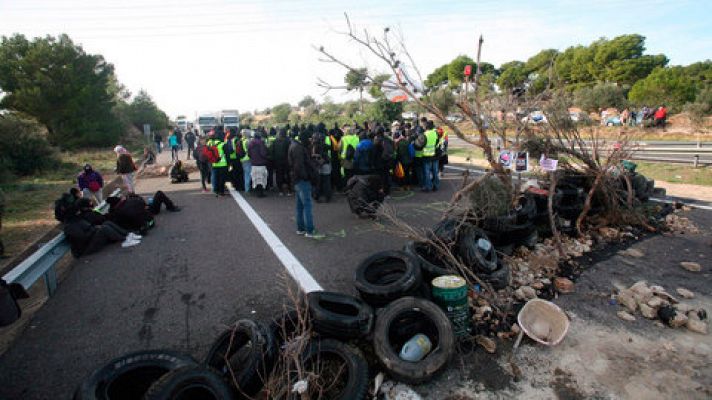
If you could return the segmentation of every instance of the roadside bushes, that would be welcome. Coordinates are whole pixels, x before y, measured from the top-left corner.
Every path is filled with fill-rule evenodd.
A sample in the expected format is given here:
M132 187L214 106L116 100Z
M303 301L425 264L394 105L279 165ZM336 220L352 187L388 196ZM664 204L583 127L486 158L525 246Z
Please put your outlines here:
M13 114L0 115L0 181L7 181L13 175L29 175L41 170L53 168L59 165L59 160L57 152L49 143L45 137L39 124L31 120L25 119Z

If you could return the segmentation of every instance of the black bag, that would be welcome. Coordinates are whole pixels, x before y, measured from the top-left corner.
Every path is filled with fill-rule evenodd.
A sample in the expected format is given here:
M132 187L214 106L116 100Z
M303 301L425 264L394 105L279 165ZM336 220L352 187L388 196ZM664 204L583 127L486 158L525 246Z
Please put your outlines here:
M235 152L235 148L234 148L232 140L226 140L223 147L223 151L226 158L226 159L230 157L229 156Z
M74 205L76 200L74 196L70 193L64 193L60 198L56 200L54 204L55 206L54 213L57 220L61 222L64 222L67 216L67 210Z
M29 296L22 285L15 283L7 284L5 280L0 279L0 327L7 326L19 319L22 313L18 303L17 304L17 299L24 298L29 298Z
M427 138L423 133L419 133L416 137L416 138L413 144L415 149L419 151L423 150L427 143Z

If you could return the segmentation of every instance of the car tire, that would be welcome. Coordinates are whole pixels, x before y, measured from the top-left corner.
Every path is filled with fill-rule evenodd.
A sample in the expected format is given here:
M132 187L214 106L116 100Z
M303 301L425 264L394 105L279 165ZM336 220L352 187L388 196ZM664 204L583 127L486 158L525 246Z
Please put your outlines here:
M365 359L363 353L357 348L333 339L314 340L309 344L302 354L300 361L302 366L309 370L312 362L336 358L345 364L346 378L346 382L338 393L327 393L325 398L336 400L361 400L366 398L369 386L369 371L368 364Z
M363 337L369 334L373 328L374 316L372 308L360 299L341 293L322 291L315 291L307 294L307 302L312 323L314 330L322 336L340 339L355 339Z
M215 371L203 366L194 366L192 367L186 367L175 370L164 375L151 386L145 396L143 400L165 400L188 399L215 400L230 400L235 398L229 383Z
M416 294L420 289L422 280L420 266L415 258L409 254L402 251L383 251L372 255L361 262L355 271L355 287L364 301L374 307L381 307L399 298Z
M503 264L500 259L497 270L489 274L478 275L479 278L491 285L493 289L498 290L504 289L510 284L511 280L511 269L507 265Z
M471 225L467 225L462 231L458 240L458 246L457 253L462 262L467 266L475 273L488 273L497 269L497 257L495 248L487 235L483 230ZM486 241L490 247L486 250L482 249L479 245L480 240Z
M105 400L121 398L142 398L154 382L158 380L164 375L179 368L196 366L197 362L189 355L169 350L154 350L129 353L111 360L84 379L75 392L74 400Z
M446 367L454 352L455 340L452 325L444 312L434 303L427 300L410 297L404 297L393 302L386 307L377 315L373 338L374 350L376 355L388 374L396 380L406 383L416 385L427 382ZM422 333L429 337L432 343L432 350L419 361L411 362L402 360L399 355L400 348L417 333Z
M224 378L230 382L236 395L244 393L251 397L261 390L271 371L277 352L277 345L271 331L258 321L244 319L238 321L233 329L226 330L215 340L204 361L204 365L215 370ZM248 350L243 352L243 348Z
M428 285L434 279L440 276L453 274L455 270L444 263L438 265L432 262L433 260L428 255L430 250L427 248L429 247L426 243L409 241L404 247L404 251L416 258L419 263L423 279Z

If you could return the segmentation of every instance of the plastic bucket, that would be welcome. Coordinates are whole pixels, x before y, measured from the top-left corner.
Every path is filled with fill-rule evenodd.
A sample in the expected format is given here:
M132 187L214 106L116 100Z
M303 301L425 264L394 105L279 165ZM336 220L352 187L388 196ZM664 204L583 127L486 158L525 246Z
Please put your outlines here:
M467 335L470 330L470 312L468 304L468 289L466 281L461 277L454 275L443 275L432 280L432 289L433 301L445 311L453 326L454 335L458 337Z

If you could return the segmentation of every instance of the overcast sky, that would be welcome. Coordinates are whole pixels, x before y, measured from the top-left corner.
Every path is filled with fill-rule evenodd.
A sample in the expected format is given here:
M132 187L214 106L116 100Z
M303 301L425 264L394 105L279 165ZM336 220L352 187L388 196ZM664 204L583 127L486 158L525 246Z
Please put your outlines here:
M355 0L351 1L275 0L117 0L0 0L0 35L22 33L30 37L67 33L88 52L101 54L115 66L119 79L133 94L143 87L172 118L181 113L194 118L196 111L238 108L241 112L261 109L286 101L294 104L308 93L321 101L324 91L316 86L317 77L340 85L345 72L336 65L322 63L312 45L321 45L352 62L383 71L382 67L336 31L345 29L343 13L347 12L356 27L379 33L385 25L401 31L417 64L425 74L462 53L475 57L477 35L484 34L483 59L496 65L515 59L524 60L544 48L564 49L570 45L587 44L602 36L610 38L621 34L638 33L647 37L647 52L667 54L673 64L685 64L712 58L712 0L580 1L557 0L523 1L489 0L445 1ZM337 102L349 99L342 92L332 92L328 95Z

